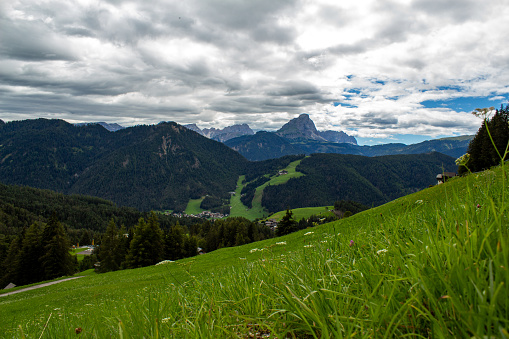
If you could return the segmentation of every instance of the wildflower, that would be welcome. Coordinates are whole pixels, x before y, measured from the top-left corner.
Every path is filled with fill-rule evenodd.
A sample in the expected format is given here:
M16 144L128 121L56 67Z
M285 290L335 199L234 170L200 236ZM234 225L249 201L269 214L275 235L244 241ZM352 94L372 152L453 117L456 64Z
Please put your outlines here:
M354 244L354 240L350 240L349 246L352 247Z
M174 262L175 261L169 260L165 260L163 261L162 261L156 264L156 266L164 264L166 264Z
M172 319L168 318L164 318L160 321L163 323L167 323Z
M480 208L482 206L479 204L477 204L477 208Z
M240 260L246 260L246 258L239 257Z
M466 153L459 158L455 160L456 165L461 166L465 166L468 162L470 158L470 154L468 153Z
M314 233L315 232L311 231L304 234L306 236Z
M260 250L258 248L254 248L252 249L248 252L253 253Z
M313 245L304 245L305 248L309 248L313 247Z
M418 200L414 202L416 203L414 204L422 204L423 202L423 200Z
M322 240L321 243L327 243L329 241L325 240Z
M277 242L276 245L286 245L287 244L286 241L281 241L283 242Z
M75 332L76 334L80 334L82 332L82 328L80 327L76 328L75 327Z
M377 255L379 255L387 252L387 249L382 249L377 251Z

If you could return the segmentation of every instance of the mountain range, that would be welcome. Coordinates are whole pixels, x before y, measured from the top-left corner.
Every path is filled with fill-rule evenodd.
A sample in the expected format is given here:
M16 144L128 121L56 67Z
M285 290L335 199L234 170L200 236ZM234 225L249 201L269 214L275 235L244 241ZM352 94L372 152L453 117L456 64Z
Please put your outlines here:
M80 194L108 199L119 205L135 207L142 210L171 210L184 211L189 200L206 196L215 197L217 201L229 202L229 192L235 191L239 176L246 175L246 181L251 182L262 176L272 176L291 162L301 159L301 163L296 169L306 175L297 179L291 179L285 184L265 187L262 204L269 211L285 203L292 208L319 204L323 205L347 198L356 199L367 205L376 205L435 183L436 173L455 170L454 158L438 153L384 157L372 157L336 154L313 155L304 159L304 155L250 162L239 153L222 143L212 140L173 122L163 122L156 125L147 125L124 128L112 133L99 124L76 126L61 120L36 119L0 124L0 183L20 185L53 190L67 194ZM266 143L281 142L278 147L279 153L295 154L303 144L302 137L292 131L293 140L268 132L259 132L252 136L245 135L239 138L266 138ZM321 135L308 129L302 135L317 137ZM328 144L318 140L305 139L305 143ZM334 144L360 147L352 144ZM260 153L264 147L257 147Z
M393 143L370 146L359 146L356 139L342 131L318 131L314 123L307 114L302 114L298 117L290 120L275 132L260 131L255 133L247 124L239 124L226 127L222 129L210 128L201 129L195 124L184 125L184 127L210 139L221 142L238 152L250 161L258 161L277 158L287 155L323 153L353 154L373 157L377 156L403 154L417 154L431 152L439 152L457 158L466 153L473 135L437 139L424 141L416 144L407 145L402 143ZM125 128L117 124L109 124L102 121L97 123L110 131L117 131ZM91 125L89 124L77 124L81 125Z

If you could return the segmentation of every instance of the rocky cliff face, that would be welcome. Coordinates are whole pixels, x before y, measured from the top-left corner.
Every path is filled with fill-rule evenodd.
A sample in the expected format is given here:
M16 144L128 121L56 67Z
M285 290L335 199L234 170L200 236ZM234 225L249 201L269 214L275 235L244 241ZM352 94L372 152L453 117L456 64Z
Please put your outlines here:
M188 125L184 125L184 127L200 134L200 135L204 135L203 131L195 124L186 124Z
M336 131L329 130L325 131L319 132L320 136L321 136L328 141L338 143L348 143L352 144L357 145L357 141L354 136L349 136L349 135L342 131Z
M275 133L280 136L291 140L298 139L308 139L326 142L327 141L317 130L313 122L310 118L308 114L301 114L298 118L294 118L284 125L281 129Z
M206 137L220 142L224 142L231 139L245 135L254 135L253 130L246 124L239 124L231 126L226 127L223 129L209 128L201 129L195 124L190 124L183 126L198 133Z

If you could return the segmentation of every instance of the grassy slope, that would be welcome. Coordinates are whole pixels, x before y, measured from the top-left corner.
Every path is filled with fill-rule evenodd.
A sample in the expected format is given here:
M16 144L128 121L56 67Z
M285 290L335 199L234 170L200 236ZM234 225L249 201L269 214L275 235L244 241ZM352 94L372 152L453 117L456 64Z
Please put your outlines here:
M504 176L497 170L453 180L446 184L430 188L340 221L297 232L284 237L238 247L218 250L208 254L164 265L90 276L41 289L0 298L0 331L7 337L31 337L76 338L75 328L82 327L84 337L113 337L136 338L143 337L244 338L270 332L281 338L289 334L304 338L379 337L399 337L405 335L428 337L458 337L509 336L509 301L508 184L508 170Z
M318 215L322 217L331 216L335 214L329 210L333 209L333 206L322 206L320 207L315 207L297 208L292 210L293 219L297 221L301 220L303 218L308 218L312 215ZM279 211L269 216L269 218L279 220L286 214L286 211Z
M262 207L261 202L263 193L263 189L269 185L278 185L286 183L289 179L303 176L304 174L295 170L302 159L300 159L289 164L285 169L288 173L287 175L277 176L279 175L272 175L271 180L256 188L255 195L252 204L252 208L248 209L240 200L240 193L243 187L242 183L245 177L244 176L240 176L237 184L236 195L232 197L230 201L231 211L230 216L241 216L251 220L268 216L268 212Z
M201 202L203 201L204 197L203 197L199 199L190 199L184 213L189 215L193 214L196 215L203 211L205 211L204 210L200 208Z

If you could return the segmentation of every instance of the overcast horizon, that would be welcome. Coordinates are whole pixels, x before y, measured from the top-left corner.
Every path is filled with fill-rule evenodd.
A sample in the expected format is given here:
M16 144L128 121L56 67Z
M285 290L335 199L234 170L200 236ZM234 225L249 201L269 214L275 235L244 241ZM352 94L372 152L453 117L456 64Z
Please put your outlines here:
M506 105L509 97L509 50L507 42L509 7L505 1L496 0L330 1L150 1L103 1L14 0L0 3L0 119L6 121L42 118L58 118L73 123L102 121L127 126L172 121L182 124L196 123L200 128L223 128L230 125L246 123L254 130L275 131L289 120L308 113L318 129L343 131L356 137L360 144L399 142L409 144L441 137L475 134L482 121L470 114L475 108Z

